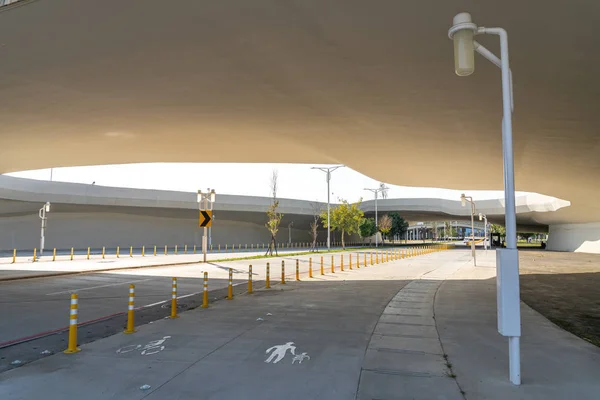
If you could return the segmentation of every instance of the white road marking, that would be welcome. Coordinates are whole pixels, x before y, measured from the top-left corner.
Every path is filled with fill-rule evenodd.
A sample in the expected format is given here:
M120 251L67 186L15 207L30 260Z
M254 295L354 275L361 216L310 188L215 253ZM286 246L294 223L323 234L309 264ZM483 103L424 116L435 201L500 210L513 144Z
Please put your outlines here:
M127 285L133 283L143 282L153 280L151 279L142 279L144 280L139 280L123 282L116 283L96 286L92 287L70 290L62 291L45 294L49 296L64 294L70 294L80 292L80 291L91 290L108 287L123 285Z

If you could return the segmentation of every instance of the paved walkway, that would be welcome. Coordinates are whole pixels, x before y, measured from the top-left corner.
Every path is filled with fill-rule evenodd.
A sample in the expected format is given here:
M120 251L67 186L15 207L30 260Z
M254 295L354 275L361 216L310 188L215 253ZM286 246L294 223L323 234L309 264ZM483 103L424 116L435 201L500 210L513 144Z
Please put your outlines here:
M14 399L82 397L88 399L190 399L194 398L211 399L424 399L597 399L600 392L600 350L556 327L524 306L523 385L515 388L507 382L507 341L497 334L495 326L493 267L470 268L468 251L446 251L427 255L280 285L213 304L207 309L197 309L184 313L176 320L163 320L139 327L135 335L119 334L82 346L82 352L75 355L58 354L0 374L0 399ZM487 258L480 256L480 264L493 262L493 251Z
M88 261L83 255L71 261L68 256L52 261L52 256L44 256L41 261L33 262L22 259L13 264L5 263L0 263L0 281L20 279L66 275L79 273L112 271L123 269L153 267L199 263L203 258L202 254L192 254L164 255L159 253L156 257L149 251L144 257L140 254L130 257L128 252L123 252L119 258L114 255L106 255L106 259L102 259L101 255L95 255ZM223 260L259 256L265 255L265 250L259 251L229 252L213 253L207 254L207 261ZM280 255L300 253L309 253L305 248L277 250Z

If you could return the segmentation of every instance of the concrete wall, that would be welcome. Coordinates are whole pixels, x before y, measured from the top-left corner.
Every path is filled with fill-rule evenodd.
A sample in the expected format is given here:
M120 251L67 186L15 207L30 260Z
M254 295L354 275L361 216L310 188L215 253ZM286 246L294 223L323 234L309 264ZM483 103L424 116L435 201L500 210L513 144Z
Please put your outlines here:
M71 247L82 249L89 246L94 248L124 246L146 246L201 245L202 229L197 227L197 218L167 218L115 213L49 213L46 235L46 248L67 249ZM39 247L40 221L37 215L20 216L0 218L0 250L9 250L15 248L21 250ZM218 219L212 229L212 246L223 245L256 244L268 242L270 236L263 224L236 220ZM292 229L292 242L307 242L311 239L305 229ZM288 243L288 227L280 228L277 241ZM326 241L326 232L322 231L319 240Z
M547 247L549 250L562 251L585 252L590 253L600 253L600 222L595 223L579 224L561 224L549 226L549 237Z

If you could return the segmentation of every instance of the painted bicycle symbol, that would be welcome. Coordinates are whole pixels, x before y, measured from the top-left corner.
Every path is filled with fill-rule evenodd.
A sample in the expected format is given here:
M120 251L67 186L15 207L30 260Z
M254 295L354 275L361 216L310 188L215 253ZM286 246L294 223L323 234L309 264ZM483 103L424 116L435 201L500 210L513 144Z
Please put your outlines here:
M163 344L167 339L171 338L171 336L164 336L162 339L151 341L144 346L140 345L130 345L120 348L115 352L118 354L124 354L133 351L141 350L141 355L152 355L160 352L166 348Z

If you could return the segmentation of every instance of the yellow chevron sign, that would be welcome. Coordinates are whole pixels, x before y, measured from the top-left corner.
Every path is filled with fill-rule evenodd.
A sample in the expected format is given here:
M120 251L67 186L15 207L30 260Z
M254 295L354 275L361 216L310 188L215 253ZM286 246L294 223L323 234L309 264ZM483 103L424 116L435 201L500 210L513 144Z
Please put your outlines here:
M212 226L212 216L213 212L210 210L200 210L199 219L199 227L207 227L207 228Z

